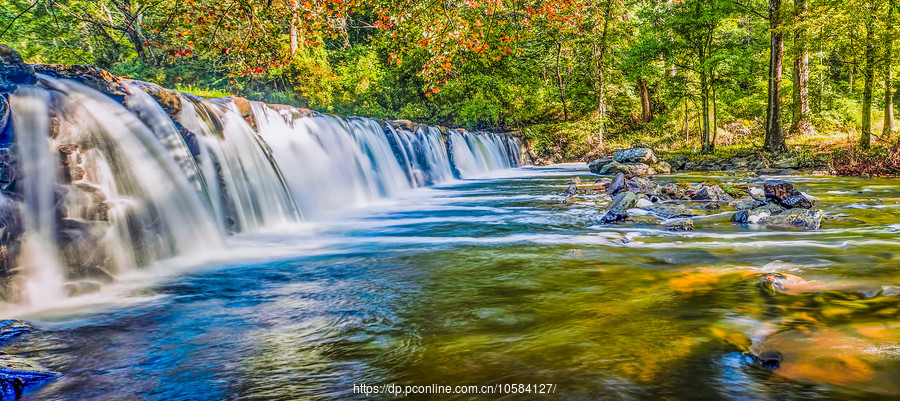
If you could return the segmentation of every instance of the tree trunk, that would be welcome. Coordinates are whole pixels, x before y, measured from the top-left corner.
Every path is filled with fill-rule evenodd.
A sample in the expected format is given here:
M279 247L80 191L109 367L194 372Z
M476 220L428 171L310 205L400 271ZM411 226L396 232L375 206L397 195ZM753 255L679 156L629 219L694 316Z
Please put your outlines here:
M793 100L792 105L794 121L791 131L794 134L811 135L816 133L813 125L810 120L809 81L809 54L806 30L801 26L795 34L795 43L798 49L794 60L793 93ZM797 21L801 23L808 9L808 0L795 0L795 7L797 10Z
M712 91L712 138L711 140L713 148L715 147L717 136L717 95L716 90L714 85Z
M885 99L884 97L885 108L883 130L883 137L886 139L891 137L894 129L893 96L893 78L892 74L893 40L894 16L896 4L896 0L890 0L888 7L888 14L886 20L884 45L885 49L884 81L885 87Z
M642 115L642 123L648 123L652 119L650 102L650 98L649 89L644 81L640 78L637 78L637 83L641 101Z
M292 13L291 17L290 28L290 49L291 55L295 55L298 49L299 44L298 35L299 37L298 29L299 23L298 4L298 0L290 0L290 8Z
M565 97L565 87L563 79L560 71L561 69L561 61L562 43L557 41L556 69L556 75L558 86L560 100L563 108L563 121L568 121L568 114L567 105Z
M863 148L868 148L871 143L871 114L873 95L874 73L875 61L874 26L874 19L870 16L866 26L865 65L863 73L864 85L864 89L862 103L862 122L860 144Z
M702 121L701 144L701 153L713 153L713 145L710 140L710 119L709 112L710 114L709 99L709 80L708 73L703 69L700 74L701 86L701 99Z
M595 64L597 69L597 78L598 76L597 89L598 96L597 103L597 109L600 121L599 144L602 148L603 144L605 129L605 121L607 113L607 106L605 96L605 58L607 51L607 42L609 22L612 18L611 12L612 10L612 0L607 0L605 7L603 30L600 41L600 48L599 55Z
M768 93L765 142L765 149L772 152L783 152L786 148L784 135L781 125L781 85L783 65L783 56L784 50L783 35L781 31L781 0L769 0L769 10L768 8L771 35L770 40L770 59L768 79Z

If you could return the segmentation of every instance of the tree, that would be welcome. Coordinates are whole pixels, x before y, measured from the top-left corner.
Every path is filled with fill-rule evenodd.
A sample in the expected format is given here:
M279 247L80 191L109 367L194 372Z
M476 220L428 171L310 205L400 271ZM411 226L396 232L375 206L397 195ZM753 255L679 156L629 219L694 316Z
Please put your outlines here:
M863 72L864 88L862 102L862 115L860 145L864 148L870 147L872 134L871 119L876 60L875 25L875 12L877 8L876 0L871 0L869 4L869 12L865 18L865 30L866 34L864 43L865 49L864 58L865 62Z
M893 59L894 23L896 8L896 0L889 0L887 14L885 21L886 26L884 33L884 63L883 70L885 90L884 97L884 107L885 111L884 116L883 133L883 137L887 138L891 137L895 128L894 122L893 87Z
M768 7L768 15L770 31L770 41L768 83L768 97L766 114L765 137L765 149L772 152L781 152L786 150L785 138L781 125L781 106L782 78L784 47L782 28L782 7L781 0L769 0Z
M793 81L793 116L794 122L791 129L791 134L814 135L815 130L810 118L809 83L809 53L806 21L808 10L808 0L794 0L796 19L796 29L794 40L796 49L795 53Z

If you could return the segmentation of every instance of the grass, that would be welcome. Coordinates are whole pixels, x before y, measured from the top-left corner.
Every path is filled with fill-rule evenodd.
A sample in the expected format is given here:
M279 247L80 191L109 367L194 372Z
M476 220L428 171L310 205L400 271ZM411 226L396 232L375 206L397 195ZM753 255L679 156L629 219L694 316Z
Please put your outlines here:
M174 89L175 90L184 93L204 97L208 97L212 98L233 96L228 92L216 89L204 88L197 87L190 84L186 85L182 85L178 84Z

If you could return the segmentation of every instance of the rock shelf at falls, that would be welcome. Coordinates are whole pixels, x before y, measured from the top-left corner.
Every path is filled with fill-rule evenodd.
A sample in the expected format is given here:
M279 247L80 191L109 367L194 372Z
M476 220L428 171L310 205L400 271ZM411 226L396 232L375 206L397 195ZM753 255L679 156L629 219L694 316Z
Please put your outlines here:
M120 274L165 258L217 249L226 235L251 233L324 217L336 211L397 195L409 189L478 176L492 170L519 166L522 143L513 136L359 117L338 117L288 106L267 104L234 97L207 99L172 91L151 83L122 79L90 66L19 65L18 76L5 69L10 82L2 98L4 142L0 148L0 225L0 270L3 302L34 305L53 304L63 299L97 291Z

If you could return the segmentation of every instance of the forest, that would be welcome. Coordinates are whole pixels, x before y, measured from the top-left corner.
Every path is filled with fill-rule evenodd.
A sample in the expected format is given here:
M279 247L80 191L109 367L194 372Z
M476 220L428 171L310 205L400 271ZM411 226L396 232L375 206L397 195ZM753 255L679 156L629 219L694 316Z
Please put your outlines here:
M234 94L252 99L304 107L328 113L398 119L484 130L521 132L536 153L550 161L580 160L610 148L638 145L703 154L734 151L836 153L898 168L893 107L895 99L894 60L896 0L456 0L403 1L357 0L9 0L0 5L0 41L20 51L28 63L92 64L120 75L154 82L198 95L219 96Z

